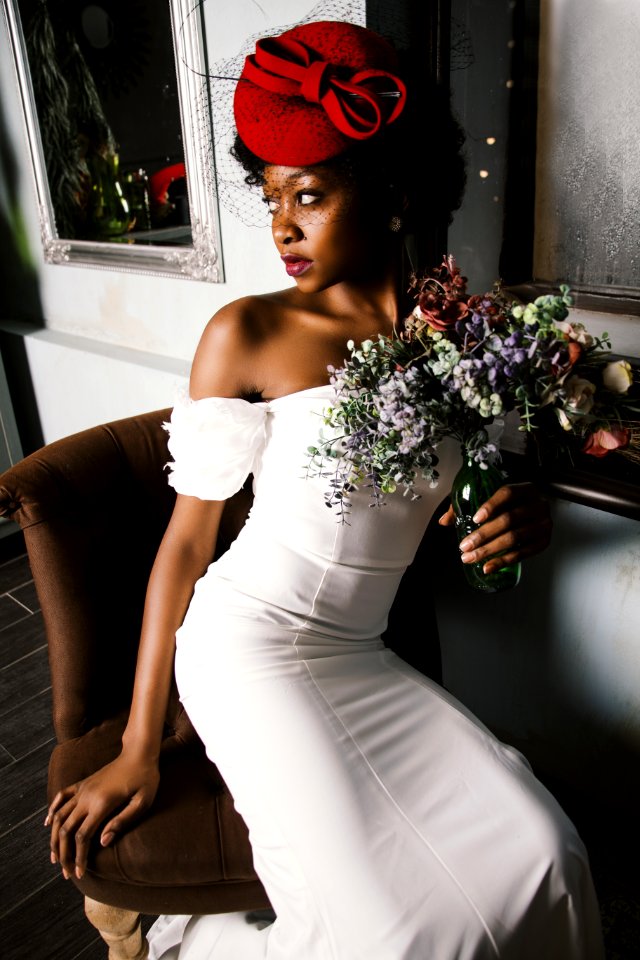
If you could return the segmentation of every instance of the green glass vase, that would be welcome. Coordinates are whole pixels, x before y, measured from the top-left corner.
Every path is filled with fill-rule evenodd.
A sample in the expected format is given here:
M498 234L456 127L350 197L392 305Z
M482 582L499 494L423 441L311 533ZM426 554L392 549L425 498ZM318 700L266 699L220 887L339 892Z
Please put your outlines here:
M483 469L463 448L463 464L454 479L451 492L451 500L456 516L455 526L459 543L480 525L472 520L479 508L497 489L505 484L505 476L494 466L487 463ZM472 564L463 564L464 573L468 582L474 589L487 593L499 592L515 587L519 582L521 574L521 563L508 564L489 574L483 572L484 561Z
M92 182L89 221L90 239L110 241L118 239L130 229L134 220L130 212L128 202L123 192L119 177L119 160L117 154L102 155L96 154L87 160Z

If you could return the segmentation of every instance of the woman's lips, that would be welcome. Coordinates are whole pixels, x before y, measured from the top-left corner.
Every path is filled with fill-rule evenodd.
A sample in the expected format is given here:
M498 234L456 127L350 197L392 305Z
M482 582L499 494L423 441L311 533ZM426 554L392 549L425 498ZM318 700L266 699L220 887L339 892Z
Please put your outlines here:
M313 261L293 255L284 255L281 258L285 265L286 271L289 276L297 277L304 273L312 265Z

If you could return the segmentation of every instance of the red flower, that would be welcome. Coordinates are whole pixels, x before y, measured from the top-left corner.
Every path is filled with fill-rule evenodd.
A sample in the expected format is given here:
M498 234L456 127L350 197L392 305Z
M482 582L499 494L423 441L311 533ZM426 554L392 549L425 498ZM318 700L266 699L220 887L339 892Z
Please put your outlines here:
M622 427L616 425L612 425L607 429L602 428L590 434L583 448L583 452L596 457L603 457L614 450L628 446L630 439L630 431Z
M424 291L418 301L420 310L429 326L438 331L444 331L469 314L469 307L463 300L444 298L430 291Z
M569 367L571 367L575 364L582 354L583 351L581 345L575 341L569 341L567 347L568 345L569 361Z

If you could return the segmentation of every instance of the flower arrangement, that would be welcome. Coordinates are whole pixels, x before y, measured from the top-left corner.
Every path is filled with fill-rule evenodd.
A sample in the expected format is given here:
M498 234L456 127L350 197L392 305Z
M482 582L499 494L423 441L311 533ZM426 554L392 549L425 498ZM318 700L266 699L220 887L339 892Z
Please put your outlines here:
M476 296L467 293L467 282L452 256L445 256L439 266L420 278L413 277L410 287L417 305L397 334L357 345L349 341L350 359L340 368L329 368L337 402L324 411L324 427L330 428L330 437L322 430L317 444L308 448L310 472L328 477L327 503L345 517L352 489L365 485L371 487L372 505L383 505L385 495L403 485L405 494L416 496L414 488L420 476L437 485L437 445L446 437L457 438L468 458L486 467L500 456L487 428L514 410L519 414L521 431L542 431L555 445L600 457L615 451L639 460L640 440L640 403L635 372L627 360L610 360L611 343L607 334L592 337L582 324L568 320L572 299L568 286L561 286L559 294L541 296L526 305L509 299L498 282L492 291Z

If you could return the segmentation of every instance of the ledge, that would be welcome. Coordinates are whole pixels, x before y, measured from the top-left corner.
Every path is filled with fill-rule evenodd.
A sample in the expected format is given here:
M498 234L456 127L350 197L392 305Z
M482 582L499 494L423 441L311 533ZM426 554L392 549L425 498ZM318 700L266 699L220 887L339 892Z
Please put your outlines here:
M547 496L566 500L603 511L636 520L640 520L640 466L617 453L613 453L599 460L582 454L573 464L564 458L541 466L535 459L535 453L520 454L503 452L502 463L510 478L535 481Z
M0 325L0 332L19 336L29 339L45 342L61 348L102 356L113 361L143 367L188 378L191 362L185 360L126 346L113 342L97 340L86 336L10 320L1 320Z
M561 498L610 513L640 521L640 492L638 483L632 484L617 480L598 477L586 472L577 470L572 472L552 474L543 479L543 484L549 495Z

